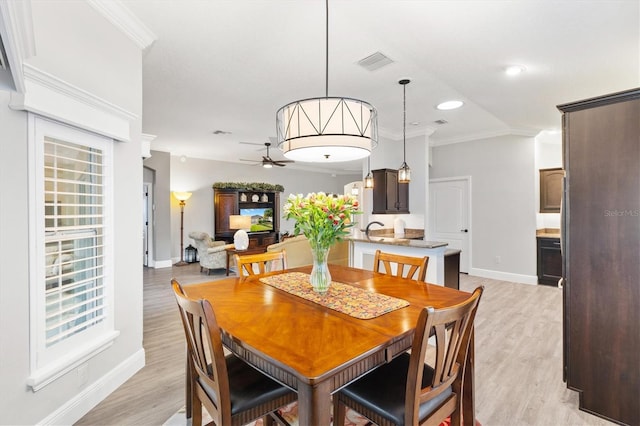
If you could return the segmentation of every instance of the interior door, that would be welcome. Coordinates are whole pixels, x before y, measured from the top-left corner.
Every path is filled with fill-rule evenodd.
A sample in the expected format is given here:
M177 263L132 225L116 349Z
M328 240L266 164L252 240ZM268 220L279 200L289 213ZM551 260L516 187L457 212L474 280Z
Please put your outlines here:
M449 244L448 248L461 250L460 257L460 272L469 273L471 256L470 204L469 200L470 188L470 177L435 179L430 181L429 212L429 227L428 234L430 240L446 242Z

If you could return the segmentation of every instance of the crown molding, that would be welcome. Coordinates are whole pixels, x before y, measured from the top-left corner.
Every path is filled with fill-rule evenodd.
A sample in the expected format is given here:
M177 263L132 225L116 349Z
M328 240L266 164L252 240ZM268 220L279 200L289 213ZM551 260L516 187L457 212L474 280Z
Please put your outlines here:
M87 0L87 3L119 29L137 45L142 50L148 48L158 38L153 32L119 0Z
M151 142L158 136L149 134L142 133L141 136L141 142L142 158L144 159L152 157L151 152Z
M25 88L25 79L22 69L22 65L24 61L35 54L35 41L32 20L30 0L5 0L0 2L0 37L5 48L7 59L16 91L24 94Z
M540 130L530 129L507 128L509 129L500 130L489 132L476 133L453 138L438 140L430 140L430 146L441 146L474 141L484 139L506 136L515 136L534 137L540 133Z
M414 130L406 133L406 139L422 136L430 136L434 134L437 129L432 127L426 127ZM387 129L379 128L378 131L378 135L394 141L402 140L402 133L393 132Z
M12 109L29 111L103 135L122 141L130 141L130 123L137 119L137 115L102 99L84 90L70 84L29 64L24 64L23 69L25 81L25 93L12 92L9 105Z

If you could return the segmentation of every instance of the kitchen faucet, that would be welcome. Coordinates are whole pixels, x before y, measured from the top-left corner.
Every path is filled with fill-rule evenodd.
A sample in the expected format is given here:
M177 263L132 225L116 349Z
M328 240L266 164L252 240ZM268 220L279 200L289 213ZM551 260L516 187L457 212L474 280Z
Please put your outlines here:
M369 235L370 226L374 224L377 224L381 226L385 226L384 225L382 222L378 221L373 221L368 224L367 225L365 231L366 236L368 237Z

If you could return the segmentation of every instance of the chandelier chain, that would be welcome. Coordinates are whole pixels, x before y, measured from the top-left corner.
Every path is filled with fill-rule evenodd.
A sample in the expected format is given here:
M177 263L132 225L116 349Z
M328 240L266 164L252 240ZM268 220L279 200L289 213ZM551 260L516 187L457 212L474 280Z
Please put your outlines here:
M328 93L329 71L329 11L328 0L325 1L326 7L326 48L325 81L325 97L329 98L328 97Z
M403 161L406 165L406 84L403 84Z

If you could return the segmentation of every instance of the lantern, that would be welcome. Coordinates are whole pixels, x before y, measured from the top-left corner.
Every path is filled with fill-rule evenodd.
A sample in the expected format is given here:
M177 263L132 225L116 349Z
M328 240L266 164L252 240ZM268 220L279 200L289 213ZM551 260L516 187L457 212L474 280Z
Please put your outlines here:
M197 250L196 248L191 245L189 245L185 250L184 256L185 262L190 263L194 263L198 261Z

